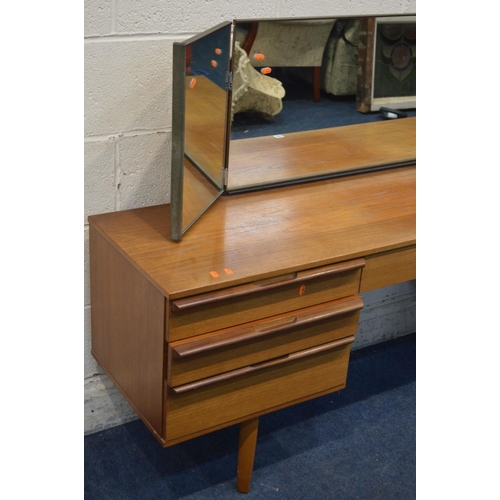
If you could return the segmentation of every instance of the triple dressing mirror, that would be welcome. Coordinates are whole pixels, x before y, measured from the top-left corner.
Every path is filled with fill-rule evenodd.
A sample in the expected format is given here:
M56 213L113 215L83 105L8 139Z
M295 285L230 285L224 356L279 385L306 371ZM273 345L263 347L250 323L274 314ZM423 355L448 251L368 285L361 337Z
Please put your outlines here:
M299 19L241 20L221 24L193 38L174 44L173 61L172 166L171 189L171 239L178 242L190 226L223 194L232 194L414 164L416 159L416 16L365 16L356 18L343 17Z

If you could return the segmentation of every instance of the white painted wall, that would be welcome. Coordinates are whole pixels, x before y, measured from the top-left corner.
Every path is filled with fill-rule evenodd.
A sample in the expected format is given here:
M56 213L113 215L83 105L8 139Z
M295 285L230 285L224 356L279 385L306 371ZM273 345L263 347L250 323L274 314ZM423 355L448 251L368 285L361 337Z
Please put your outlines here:
M85 0L85 117L84 122L85 184L84 233L85 259L84 329L85 341L85 433L91 433L137 418L123 398L119 395L90 354L90 307L88 239L88 215L97 214L170 202L171 88L172 44L224 21L240 18L306 17L343 15L416 13L416 0L349 0L305 2L301 0L281 0L273 2L260 0L207 0L175 2L164 0ZM415 331L415 293L414 282L364 295L366 306L361 319L357 345L365 345Z

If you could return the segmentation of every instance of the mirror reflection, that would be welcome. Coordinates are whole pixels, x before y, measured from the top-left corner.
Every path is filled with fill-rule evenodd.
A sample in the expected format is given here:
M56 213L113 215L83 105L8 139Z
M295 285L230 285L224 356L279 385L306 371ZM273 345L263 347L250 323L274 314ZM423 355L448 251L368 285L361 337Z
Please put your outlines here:
M387 18L357 18L248 21L236 21L234 31L233 81L227 190L240 190L250 187L289 182L307 177L321 177L336 171L356 170L415 160L415 105L416 87L415 16ZM390 120L379 111L381 107L395 107L407 117Z
M184 153L193 165L197 167L219 188L223 189L223 170L225 159L227 103L226 80L229 69L231 24L206 35L186 46L185 110L185 122Z
M342 17L307 19L242 20L221 24L186 41L174 43L172 135L171 238L179 242L183 234L221 194L229 194L412 164L416 162L416 16L369 17L355 18Z

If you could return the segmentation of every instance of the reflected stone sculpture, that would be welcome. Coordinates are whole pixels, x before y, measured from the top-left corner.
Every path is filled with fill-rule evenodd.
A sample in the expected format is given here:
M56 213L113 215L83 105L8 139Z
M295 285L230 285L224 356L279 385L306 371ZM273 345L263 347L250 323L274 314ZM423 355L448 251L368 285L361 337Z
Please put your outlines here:
M285 89L280 81L272 77L262 74L252 66L250 61L246 53L240 46L239 42L235 42L233 74L232 115L241 112L257 112L265 117L276 116L282 109L282 99L285 95Z

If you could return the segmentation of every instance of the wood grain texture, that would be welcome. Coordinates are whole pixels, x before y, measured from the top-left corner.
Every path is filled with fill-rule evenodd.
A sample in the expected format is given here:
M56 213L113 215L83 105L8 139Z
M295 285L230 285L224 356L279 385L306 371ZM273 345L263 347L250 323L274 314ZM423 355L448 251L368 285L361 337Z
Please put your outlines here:
M184 144L185 154L208 174L216 184L222 186L222 169L224 165L226 132L226 110L228 99L226 91L219 87L205 76L200 75L193 77L189 75L186 79L186 86L185 129ZM197 83L190 89L190 82L194 78Z
M337 349L323 352L281 365L268 368L245 376L202 388L179 395L168 393L167 402L166 440L174 440L203 431L207 431L220 425L249 418L260 412L268 411L275 407L288 404L301 398L312 397L315 393L337 390L345 386L350 348L350 344Z
M237 475L237 491L244 493L248 493L250 486L253 469L254 460L257 441L258 429L258 417L242 422L240 426Z
M412 246L407 248L395 250L369 256L366 260L367 263L363 273L362 283L360 291L364 292L391 285L396 281L407 281L416 279L416 246Z
M309 177L374 167L416 160L416 117L391 120L284 134L281 138L270 136L236 140L230 142L228 191L250 186L259 186Z
M243 379L244 376L248 376L267 369L271 367L284 365L322 352L329 351L354 342L354 336L350 336L323 344L310 347L301 351L290 353L279 357L245 366L241 368L221 373L178 386L170 387L170 392L177 395L215 385L221 382L236 379ZM315 387L311 387L311 393L316 392Z
M195 432L167 440L162 440L160 441L163 447L169 447L174 445L205 434L211 432L233 425L239 424L244 421L252 418L256 418L268 413L275 411L319 397L332 393L332 392L344 389L347 385L343 384L333 389L328 389L315 393L311 393L304 397L298 398L288 402L268 408L262 411L256 412L251 415L234 419L233 420L216 425L208 429L199 430Z
M299 311L296 316L285 315L277 316L245 325L239 328L228 329L194 338L192 342L182 341L170 345L168 384L173 387L259 363L305 349L347 337L355 334L358 326L359 312L363 305L361 297L355 297L332 302L327 305L316 306ZM177 359L172 354L177 349L188 348L193 344L234 335L234 331L240 337L230 345L221 343L220 347ZM293 320L302 313L314 313L320 319L303 322ZM339 315L327 316L324 311L331 312L335 306L339 307ZM260 335L251 337L256 330Z
M297 310L287 314L275 316L233 328L207 334L181 341L171 343L174 359L184 359L193 355L204 354L219 349L269 335L300 326L308 325L323 320L335 318L347 313L359 310L363 307L363 302L360 296L354 296L343 299Z
M90 249L92 352L97 361L114 382L138 414L153 432L162 438L163 434L163 380L164 344L163 340L165 300L164 296L147 280L111 245L91 227L89 235Z
M416 244L416 167L413 166L252 193L221 197L184 236L180 244L169 240L169 205L164 205L99 215L89 216L89 224L106 238L142 273L164 294L174 300L184 297L343 261ZM217 277L212 276L211 271L217 272Z
M222 191L218 189L201 173L192 164L189 160L185 159L184 164L183 194L182 213L182 229L183 231L201 214L208 208L221 193Z
M350 266L346 264L347 270L342 272L325 274L320 272L311 271L312 277L302 279L291 279L275 287L262 287L261 291L251 291L253 293L228 295L224 300L209 303L183 310L169 311L169 323L168 340L173 341L268 317L277 314L356 294L359 290L362 266ZM358 258L354 262L359 262Z
M295 288L297 284L302 287L305 294L306 286L312 280L326 278L328 279L334 275L342 274L341 283L345 283L346 276L345 272L363 268L365 264L364 258L350 261L316 268L305 271L295 272L265 280L258 280L246 285L231 287L225 289L198 295L191 297L177 300L172 302L172 312L180 312L203 305L219 302L241 296L248 296L253 293L266 292L272 289L279 289L292 284ZM357 280L357 273L350 273L347 278Z

